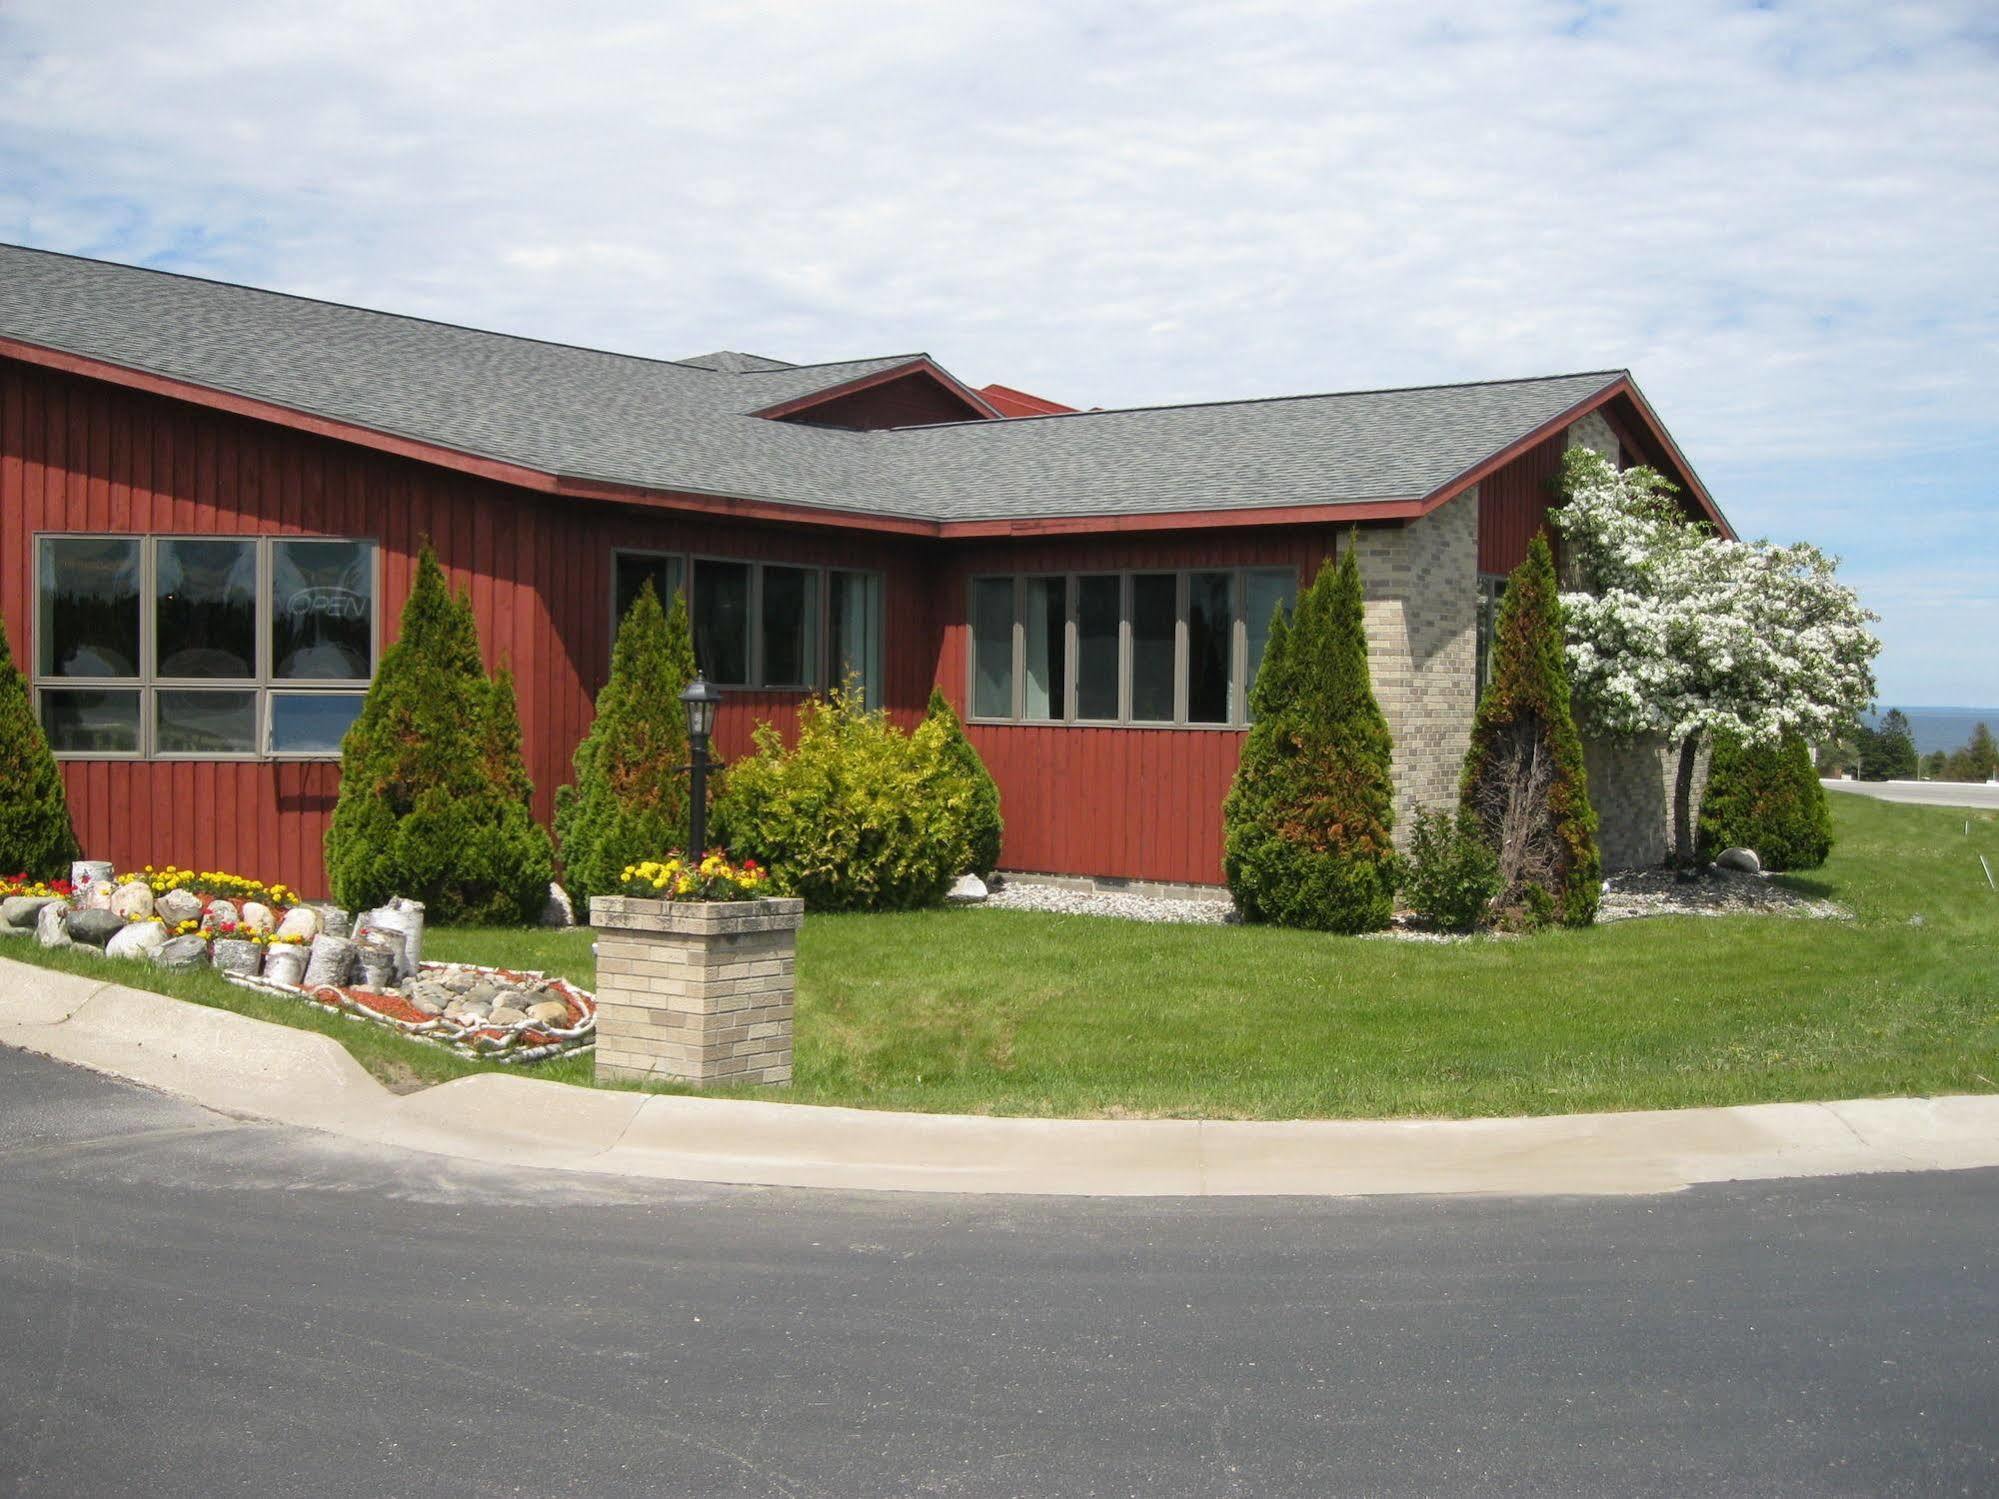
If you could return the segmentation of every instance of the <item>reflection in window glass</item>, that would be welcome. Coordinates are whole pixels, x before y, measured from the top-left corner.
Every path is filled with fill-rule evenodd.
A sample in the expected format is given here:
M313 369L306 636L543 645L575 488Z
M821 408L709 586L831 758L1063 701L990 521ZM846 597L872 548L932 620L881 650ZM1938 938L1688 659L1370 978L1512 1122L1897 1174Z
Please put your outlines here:
M273 549L271 620L273 677L291 680L366 681L371 673L371 627L373 603L372 545L364 541L280 541Z
M274 693L271 698L268 752L275 754L339 754L343 736L358 716L365 699L359 694L331 693Z
M1231 575L1225 572L1195 572L1188 575L1188 695L1187 720L1191 723L1226 723L1230 716L1230 662L1232 653L1233 625L1231 602Z
M1027 578L1024 587L1023 644L1025 663L1023 716L1030 719L1060 719L1066 715L1066 582L1064 578Z
M160 677L175 678L250 679L256 676L257 547L252 540L167 539L157 542L154 567L156 672Z
M1170 722L1174 719L1175 630L1177 615L1177 578L1172 574L1138 574L1132 578L1132 617L1131 716L1134 720Z
M868 573L833 571L829 575L829 618L832 676L835 684L844 683L851 677L858 678L866 704L876 706L881 674L881 608L879 576Z
M697 560L694 565L693 623L697 663L708 681L743 686L749 681L749 623L750 565L743 563Z
M623 623L645 582L650 582L663 609L670 612L675 595L681 587L682 560L678 557L619 552L614 555L614 625Z
M1262 571L1248 573L1245 578L1245 600L1247 651L1247 691L1252 690L1266 650L1271 624L1278 608L1291 609L1296 593L1296 578L1293 572Z
M1119 715L1119 631L1121 612L1121 578L1117 575L1082 576L1078 581L1077 608L1077 717L1090 720L1115 720Z
M46 538L40 544L38 642L39 671L46 677L138 678L140 655L140 542L121 538Z
M973 616L974 650L973 714L978 717L1012 717L1013 709L1013 583L1010 578L976 580L974 587Z
M201 691L161 690L155 694L156 713L155 750L161 754L212 755L253 754L257 748L257 693L253 691Z
M762 684L772 686L811 685L816 675L817 637L817 573L804 569L768 565L763 569L761 609L763 638Z
M41 697L43 727L51 749L57 753L86 754L135 754L140 747L140 693L135 690L43 690Z

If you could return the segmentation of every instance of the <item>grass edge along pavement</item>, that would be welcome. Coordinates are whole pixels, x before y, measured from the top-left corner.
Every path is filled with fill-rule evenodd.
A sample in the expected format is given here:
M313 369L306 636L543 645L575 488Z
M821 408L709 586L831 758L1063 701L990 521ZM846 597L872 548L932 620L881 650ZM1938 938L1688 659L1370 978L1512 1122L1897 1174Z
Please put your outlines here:
M725 1096L917 1111L1089 1117L1327 1118L1486 1117L1999 1090L1999 899L1986 888L1976 854L1999 863L1999 815L1855 800L1835 804L1841 840L1826 868L1785 882L1854 909L1851 923L1750 916L1653 919L1531 937L1432 944L1237 927L1162 927L1091 917L969 909L809 918L801 935L796 1084L788 1089L703 1089ZM10 941L0 953L331 1034L377 1076L407 1086L492 1069L382 1031L224 984L210 972L176 973ZM594 988L589 931L432 929L426 956L553 972ZM587 1084L588 1055L529 1069L533 1077Z

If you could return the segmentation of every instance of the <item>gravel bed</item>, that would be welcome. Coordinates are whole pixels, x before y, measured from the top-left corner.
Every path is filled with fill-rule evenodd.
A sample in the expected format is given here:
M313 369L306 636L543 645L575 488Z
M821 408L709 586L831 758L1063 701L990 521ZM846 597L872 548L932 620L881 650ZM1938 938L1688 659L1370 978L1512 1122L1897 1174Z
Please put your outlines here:
M1047 886L1009 882L990 893L984 905L991 908L1111 917L1147 922L1190 924L1223 924L1237 921L1233 902L1222 900L1152 898L1113 892L1086 892Z
M1851 919L1852 913L1838 903L1804 896L1762 875L1709 867L1698 879L1682 883L1672 870L1659 869L1618 873L1606 879L1598 923L1669 915L1719 916L1741 914L1758 914L1814 919Z

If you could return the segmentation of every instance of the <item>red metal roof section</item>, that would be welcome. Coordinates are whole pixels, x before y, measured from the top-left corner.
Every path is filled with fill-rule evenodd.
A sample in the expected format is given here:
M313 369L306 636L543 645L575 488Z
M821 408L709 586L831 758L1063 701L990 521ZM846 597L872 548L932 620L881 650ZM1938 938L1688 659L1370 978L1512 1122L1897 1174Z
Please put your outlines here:
M1013 418L1074 413L1079 409L993 382L979 389L978 393L1005 418Z

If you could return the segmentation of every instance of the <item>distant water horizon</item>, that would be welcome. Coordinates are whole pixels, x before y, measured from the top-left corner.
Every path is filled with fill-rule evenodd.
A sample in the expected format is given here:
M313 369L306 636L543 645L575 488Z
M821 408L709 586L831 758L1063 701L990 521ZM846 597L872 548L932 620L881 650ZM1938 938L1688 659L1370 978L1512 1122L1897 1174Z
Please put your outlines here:
M1917 752L1924 755L1940 750L1948 752L1962 748L1968 743L1976 725L1982 721L1999 736L1999 707L1973 707L1957 705L1915 705L1884 701L1880 710L1869 717L1870 723L1878 724L1880 717L1890 709L1899 709L1909 720Z

